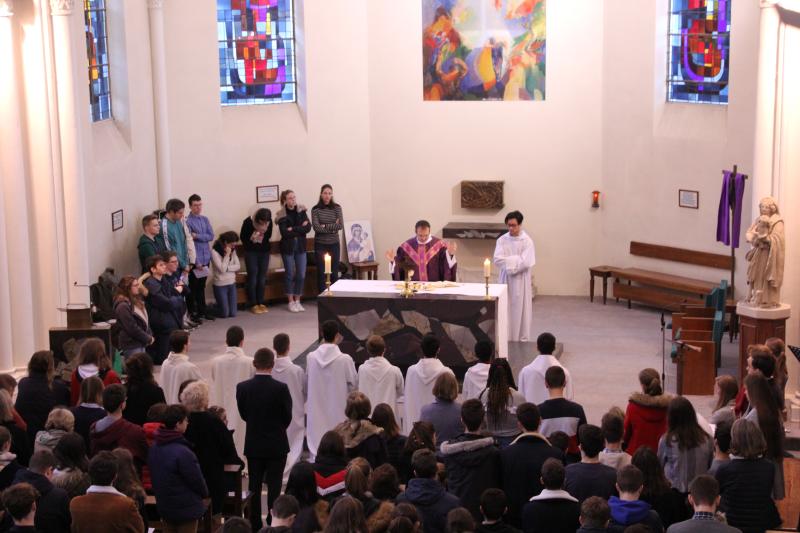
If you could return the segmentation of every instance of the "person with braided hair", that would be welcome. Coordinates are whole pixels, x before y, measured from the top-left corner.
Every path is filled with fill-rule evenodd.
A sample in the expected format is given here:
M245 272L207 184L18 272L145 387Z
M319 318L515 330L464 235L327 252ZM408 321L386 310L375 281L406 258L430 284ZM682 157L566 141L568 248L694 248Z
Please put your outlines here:
M623 447L627 453L633 455L640 446L648 446L654 450L658 449L658 439L667 431L667 409L672 396L663 392L661 380L657 370L647 367L638 374L641 390L631 394L625 416L623 442Z

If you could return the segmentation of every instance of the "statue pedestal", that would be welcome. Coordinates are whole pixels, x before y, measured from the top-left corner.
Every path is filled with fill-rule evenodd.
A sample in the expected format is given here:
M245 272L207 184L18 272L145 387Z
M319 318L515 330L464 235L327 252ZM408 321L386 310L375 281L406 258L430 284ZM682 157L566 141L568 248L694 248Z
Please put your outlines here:
M791 306L787 304L782 304L777 307L769 308L754 307L746 303L741 302L737 303L737 313L739 317L739 378L741 384L746 374L747 358L747 346L754 344L763 344L769 337L778 337L785 341L786 321L791 313Z

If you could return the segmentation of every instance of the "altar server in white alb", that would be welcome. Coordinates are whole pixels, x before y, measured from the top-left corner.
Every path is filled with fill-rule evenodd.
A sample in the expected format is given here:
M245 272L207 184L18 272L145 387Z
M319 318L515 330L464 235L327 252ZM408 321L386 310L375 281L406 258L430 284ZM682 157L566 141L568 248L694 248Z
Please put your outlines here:
M339 334L337 322L330 320L322 324L323 343L314 351L309 354L307 360L308 388L307 415L307 440L312 456L316 457L319 444L323 434L340 423L344 416L348 393L357 389L358 380L354 363L350 355L342 353L336 343Z
M463 401L479 397L480 393L486 388L487 384L489 371L494 354L494 343L487 340L481 340L476 343L474 349L478 362L468 369L463 379L462 397Z
M306 374L302 367L294 363L289 356L290 346L290 337L284 333L279 333L273 337L273 348L276 354L275 365L272 372L272 377L288 386L292 401L292 421L287 429L287 437L289 441L290 450L288 455L284 474L284 478L288 480L288 474L292 466L298 461L303 449L303 442L305 435L305 407L307 392Z
M399 416L396 405L398 397L402 396L404 392L404 379L400 368L393 365L384 357L386 346L383 338L377 335L372 335L367 339L366 346L370 358L361 365L358 370L358 389L367 396L374 407L384 402L391 407L397 417Z
M423 357L420 361L409 367L406 376L404 401L405 409L403 420L403 430L407 436L412 429L414 422L420 420L421 409L425 405L434 402L433 389L434 384L439 375L446 372L453 374L452 370L444 365L437 357L440 347L440 342L432 333L424 336L421 342L421 349Z
M228 429L234 430L233 436L236 448L240 456L244 454L244 449L246 425L240 416L235 396L232 392L236 390L238 383L251 379L255 373L252 357L248 357L243 351L244 335L243 329L238 326L231 326L226 333L226 352L212 359L212 377L213 397L215 404L223 407L227 411Z
M531 269L535 264L535 249L533 241L521 227L523 216L519 211L512 211L506 215L505 222L509 231L497 239L494 255L494 263L500 269L499 282L507 284L510 304L509 315L509 341L529 341L530 333L532 317Z

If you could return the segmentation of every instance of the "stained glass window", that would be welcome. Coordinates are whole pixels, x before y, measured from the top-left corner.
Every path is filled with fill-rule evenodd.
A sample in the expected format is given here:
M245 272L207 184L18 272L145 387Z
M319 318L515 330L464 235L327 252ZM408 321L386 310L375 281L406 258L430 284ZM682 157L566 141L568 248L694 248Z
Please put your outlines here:
M669 47L668 100L698 103L727 104L729 95L731 0L671 0L669 31Z
M85 29L88 60L89 92L90 96L90 112L93 123L111 118L111 102L108 51L108 43L106 27L106 9L105 0L84 0Z
M296 98L294 22L292 0L217 0L217 9L220 75L220 95L222 105L246 105L294 102Z

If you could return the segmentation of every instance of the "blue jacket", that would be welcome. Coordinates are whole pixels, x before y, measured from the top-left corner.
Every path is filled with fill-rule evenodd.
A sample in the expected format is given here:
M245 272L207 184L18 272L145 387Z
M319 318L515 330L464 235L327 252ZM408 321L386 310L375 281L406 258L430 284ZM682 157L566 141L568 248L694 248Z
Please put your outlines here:
M626 527L640 523L648 526L652 533L660 533L665 530L657 513L653 511L650 504L641 500L630 501L622 500L616 496L611 496L608 501L611 513L611 522L608 528L610 532L624 531Z
M190 213L186 218L186 222L190 230L193 234L196 255L195 264L207 266L211 261L210 247L214 237L213 229L208 218L202 215L196 216Z
M150 448L148 464L151 474L153 488L156 498L158 512L165 521L177 524L199 519L204 515L206 507L202 500L210 495L204 479L196 456L187 440L178 431L161 428L156 431L154 445Z
M414 505L420 516L423 526L424 533L444 533L446 529L447 515L450 510L461 506L460 498L445 491L444 487L436 479L418 478L412 478L407 485L406 490L397 497L396 503L410 503Z

